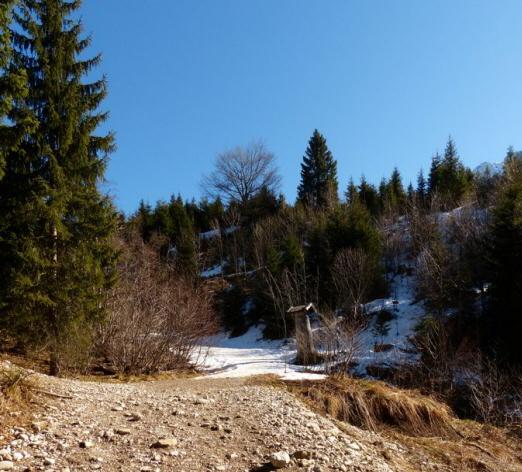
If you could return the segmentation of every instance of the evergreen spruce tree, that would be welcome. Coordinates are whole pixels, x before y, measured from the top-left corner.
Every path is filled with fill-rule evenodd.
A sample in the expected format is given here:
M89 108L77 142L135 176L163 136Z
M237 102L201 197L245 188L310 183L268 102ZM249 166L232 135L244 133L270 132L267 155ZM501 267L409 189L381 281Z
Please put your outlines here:
M280 272L281 266L281 258L278 251L274 245L270 245L267 252L267 262L266 264L267 268L274 277L278 277Z
M144 200L141 200L137 211L135 215L130 219L136 221L139 232L144 241L148 241L150 237L152 231L153 225L153 219L152 208L150 204L144 202Z
M438 189L445 199L447 204L455 206L470 189L470 176L460 159L458 155L455 143L450 136L446 145L444 157L441 162L438 171Z
M381 181L380 181L378 189L380 206L381 211L385 210L386 197L388 186L387 181L385 177L382 177Z
M416 199L416 193L414 189L413 184L410 182L407 189L407 200L409 205L413 205L415 203Z
M350 177L350 180L346 191L345 194L346 203L350 206L354 204L358 201L358 192L357 187L354 182L353 177Z
M492 292L495 300L493 311L495 315L494 324L494 330L501 336L506 353L517 358L518 362L522 360L520 352L520 331L522 327L522 303L520 295L522 291L522 159L510 149L506 158L504 166L503 186L500 192L498 204L493 211L492 235L489 259L491 261L490 274L492 282Z
M388 184L389 190L390 201L394 201L394 207L400 211L404 208L404 206L406 199L406 193L403 186L401 174L396 166L393 170Z
M358 189L358 197L359 201L365 205L368 210L373 216L377 215L380 209L379 195L377 190L374 185L370 184L366 179L364 175L362 175L360 181Z
M4 174L7 154L16 150L25 135L33 130L36 124L33 113L24 106L16 107L13 105L27 96L27 76L24 69L13 64L13 53L11 45L11 33L10 28L14 3L14 0L5 0L0 3L0 180Z
M418 175L417 181L416 200L418 205L422 208L426 208L427 198L427 185L426 181L424 177L423 169L421 168Z
M95 134L97 127L107 119L108 114L96 112L107 92L106 78L87 84L81 81L100 61L100 55L90 59L80 59L80 55L90 45L90 37L82 37L82 24L70 16L81 7L81 0L21 0L14 16L17 26L11 32L16 67L26 70L29 86L27 96L17 102L12 114L15 125L19 125L26 109L32 111L37 121L37 128L24 136L23 142L15 149L7 153L4 179L0 183L0 297L2 301L0 324L19 334L46 342L50 352L50 373L59 376L63 363L62 350L72 332L88 333L91 326L102 316L105 295L115 278L114 266L116 254L110 241L116 227L116 213L110 200L100 193L99 186L103 179L109 153L115 148L113 134L101 136Z
M430 170L428 178L427 189L427 194L431 197L439 190L440 184L440 173L441 157L438 152L432 157Z
M298 188L298 201L309 205L322 207L329 206L337 202L338 196L337 164L326 144L326 140L320 132L316 129L310 139L306 153L303 159L301 174L301 182Z
M283 241L283 253L282 262L285 267L291 270L294 270L296 266L302 264L304 261L304 255L297 236L290 236Z

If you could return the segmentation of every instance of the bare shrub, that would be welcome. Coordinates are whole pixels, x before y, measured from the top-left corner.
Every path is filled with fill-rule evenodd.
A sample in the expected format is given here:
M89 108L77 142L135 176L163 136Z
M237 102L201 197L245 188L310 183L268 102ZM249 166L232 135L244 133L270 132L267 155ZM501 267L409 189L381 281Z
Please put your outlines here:
M483 356L478 351L475 358L475 363L469 367L465 373L466 385L469 390L469 401L477 419L489 426L502 426L512 428L522 426L522 404L520 376L511 370L500 369L496 362Z
M414 377L416 385L434 393L441 394L447 397L450 393L453 383L455 363L455 353L451 341L451 337L448 327L440 316L435 316L428 313L415 328L416 333L412 341L421 356L417 371Z
M337 291L339 299L339 306L343 306L353 320L359 320L361 313L362 305L371 290L375 277L375 272L377 265L375 258L361 249L341 249L336 256L332 269L332 279Z
M317 300L317 290L318 284L316 278L308 275L304 264L299 264L290 269L284 268L278 276L274 275L268 270L263 270L263 278L265 285L266 294L272 302L276 312L283 325L284 337L288 337L290 329L288 325L287 312L289 307L307 304L312 300Z
M443 243L441 239L436 239L426 246L422 253L418 256L418 266L416 274L416 282L422 295L428 299L428 304L437 315L441 318L446 309L453 305L455 294L465 286L465 282L462 278L462 273L459 272L452 249Z
M377 219L375 224L379 232L383 254L382 255L385 267L387 272L398 272L399 267L405 263L407 253L405 249L408 238L408 226L402 221L398 221L390 218L388 214L384 214Z
M433 217L432 217L422 209L416 206L411 206L408 211L407 216L408 225L407 225L410 237L409 249L411 257L415 258L425 250L437 236L438 232L437 224Z
M451 215L448 219L447 230L449 241L455 245L459 253L458 257L462 278L467 279L465 282L467 286L477 286L480 292L482 314L485 314L486 308L486 297L487 281L490 276L488 269L488 262L486 256L489 250L491 230L490 219L490 214L485 210L472 207L467 207L456 213Z
M215 333L217 325L211 302L211 295L205 286L196 286L175 275L167 264L162 263L153 249L145 244L137 235L132 234L119 241L123 256L119 266L120 280L109 301L109 315L107 321L98 329L97 346L107 364L117 373L146 374L161 370L180 370L188 368L192 362L192 356L203 338Z
M320 327L313 330L313 338L314 348L321 353L325 372L330 374L343 376L349 369L360 347L359 335L363 330L365 325L364 322L355 320L348 320L344 317L339 316L332 312L327 312L321 316L321 322Z

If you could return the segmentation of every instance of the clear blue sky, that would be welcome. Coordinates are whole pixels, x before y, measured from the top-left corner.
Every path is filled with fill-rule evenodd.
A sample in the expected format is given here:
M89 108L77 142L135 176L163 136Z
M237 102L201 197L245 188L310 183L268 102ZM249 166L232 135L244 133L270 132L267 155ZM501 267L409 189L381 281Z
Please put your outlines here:
M82 15L86 31L93 31L93 51L103 51L104 61L98 71L108 74L110 90L103 107L112 113L107 127L117 132L118 150L112 157L107 176L118 206L127 213L134 211L142 198L151 203L179 192L186 198L202 195L197 185L202 173L210 171L215 153L260 137L277 157L288 201L294 201L300 177L300 163L313 129L318 128L325 136L338 164L340 190L344 191L351 174L357 179L363 173L376 184L397 165L402 172L405 185L414 180L421 165L426 171L435 150L443 151L449 134L455 139L462 161L472 168L484 161L500 161L509 145L522 150L522 1L440 0L323 1L293 0L84 0Z

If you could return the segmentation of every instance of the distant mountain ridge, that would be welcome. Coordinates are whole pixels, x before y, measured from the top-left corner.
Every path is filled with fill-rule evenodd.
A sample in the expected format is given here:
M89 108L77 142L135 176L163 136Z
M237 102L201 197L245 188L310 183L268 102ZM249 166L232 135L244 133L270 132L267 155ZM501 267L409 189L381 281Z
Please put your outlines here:
M484 174L489 171L490 175L497 175L502 173L503 166L502 162L498 163L484 162L483 163L476 167L473 172L476 174L480 175Z

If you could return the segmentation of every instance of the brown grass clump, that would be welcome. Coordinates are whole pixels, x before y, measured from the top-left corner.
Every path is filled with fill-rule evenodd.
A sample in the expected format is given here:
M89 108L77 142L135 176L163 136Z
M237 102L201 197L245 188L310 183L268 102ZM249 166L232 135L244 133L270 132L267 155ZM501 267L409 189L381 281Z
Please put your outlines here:
M4 364L0 363L0 404L11 403L27 403L33 399L37 388L37 383L32 373L26 370L11 364Z
M296 383L292 386L297 389L315 404L332 416L337 419L367 430L376 431L385 427L392 427L407 435L422 437L455 437L455 432L452 426L452 418L450 410L446 405L415 391L405 391L392 387L381 382L356 380L351 378L339 379L330 378L324 381L307 381Z

